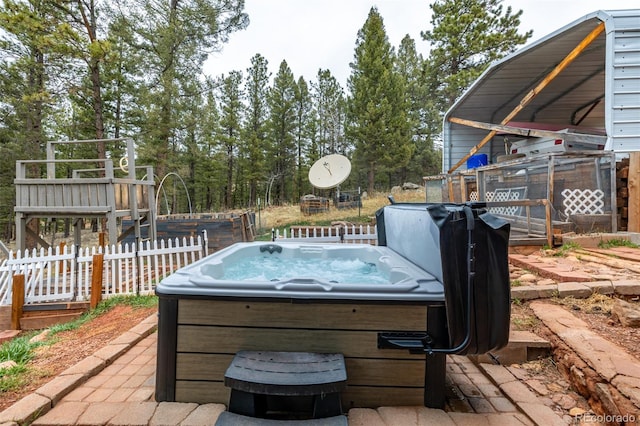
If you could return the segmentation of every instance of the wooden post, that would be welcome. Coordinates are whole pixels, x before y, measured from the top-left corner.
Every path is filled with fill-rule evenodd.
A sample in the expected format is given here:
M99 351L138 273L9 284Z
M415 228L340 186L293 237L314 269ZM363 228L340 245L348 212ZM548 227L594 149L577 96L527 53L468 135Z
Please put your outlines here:
M460 189L461 203L465 203L468 199L467 189L465 176L461 174L460 177Z
M25 297L25 276L21 274L13 275L12 296L11 323L12 330L21 330L20 320L22 316Z
M245 214L244 212L240 214L240 218L242 235L242 241L245 242L249 241L246 231L247 231L246 218L246 212Z
M628 232L640 232L640 152L633 152L629 154L628 185L627 189L628 193L628 221L627 228ZM614 215L617 212L613 212Z
M67 272L64 268L65 262L64 260L60 260L59 263L59 270L61 274L65 274ZM61 255L64 251L65 246L66 248L66 243L65 241L61 241L59 244L59 252Z
M96 308L101 299L103 279L103 266L104 254L94 254L92 261L92 278L91 285L90 308L92 309Z
M100 247L104 247L106 244L106 232L99 232L98 237L98 244Z
M601 22L598 26L587 35L560 63L534 88L527 93L516 107L501 121L500 125L505 125L510 121L541 91L585 50L605 29L605 23ZM491 130L478 144L471 149L469 153L456 163L447 173L451 173L464 164L467 159L473 155L496 135L497 130Z
M447 177L448 197L448 202L455 202L454 192L453 183L453 179L451 175L448 175Z

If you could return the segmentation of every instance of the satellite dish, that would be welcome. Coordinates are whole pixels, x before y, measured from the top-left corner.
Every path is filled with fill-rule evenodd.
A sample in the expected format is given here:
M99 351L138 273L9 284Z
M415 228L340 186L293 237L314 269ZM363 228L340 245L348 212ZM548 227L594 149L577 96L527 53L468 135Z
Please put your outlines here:
M319 189L327 189L335 187L339 185L347 179L351 170L351 164L348 158L342 155L336 154L332 154L321 158L313 164L309 171L309 180L312 185Z

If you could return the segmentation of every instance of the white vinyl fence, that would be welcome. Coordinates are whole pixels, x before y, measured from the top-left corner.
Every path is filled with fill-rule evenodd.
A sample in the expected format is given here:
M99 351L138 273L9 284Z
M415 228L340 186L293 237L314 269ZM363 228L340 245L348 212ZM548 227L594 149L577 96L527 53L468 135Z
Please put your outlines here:
M292 227L287 231L286 227L284 230L272 229L272 241L277 241L331 243L354 243L377 244L377 231L375 225L341 225L343 226L321 227L316 226L300 227Z
M25 304L29 304L62 301L81 301L90 299L93 255L103 254L103 299L116 295L153 294L155 287L155 283L176 270L208 255L207 244L207 236L206 231L197 237L169 240L151 241L102 247L82 248L68 247L44 250L10 253L9 258L0 262L0 305L11 305L13 275L20 274L25 275Z

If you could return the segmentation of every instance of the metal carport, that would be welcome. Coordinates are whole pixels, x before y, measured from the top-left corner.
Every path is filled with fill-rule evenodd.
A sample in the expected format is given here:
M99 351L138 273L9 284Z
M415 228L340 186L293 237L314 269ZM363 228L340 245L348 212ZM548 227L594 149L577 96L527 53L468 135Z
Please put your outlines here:
M443 172L454 172L467 156L477 153L487 154L490 162L495 162L497 156L505 153L504 137L499 135L492 137L482 147L477 146L488 134L489 130L453 123L452 120L461 119L498 125L520 105L521 109L509 122L541 123L571 127L584 127L605 130L607 137L605 149L620 152L640 151L640 9L629 10L597 11L587 15L498 61L491 65L456 102L445 115L443 133ZM531 98L531 92L582 43L584 45L575 58ZM585 40L600 24L604 25L603 31L585 44ZM526 96L531 100L523 102Z

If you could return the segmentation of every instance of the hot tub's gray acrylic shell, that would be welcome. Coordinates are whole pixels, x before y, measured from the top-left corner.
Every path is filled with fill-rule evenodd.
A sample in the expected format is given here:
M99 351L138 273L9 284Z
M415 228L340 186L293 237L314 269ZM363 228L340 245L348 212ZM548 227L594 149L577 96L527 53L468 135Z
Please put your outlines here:
M442 282L433 275L399 255L388 247L381 247L364 244L304 244L289 242L277 243L256 242L252 243L236 243L178 271L165 279L157 286L157 293L162 294L262 298L329 299L337 300L420 301L442 301L444 297ZM293 258L357 260L376 265L376 269L389 276L389 283L370 283L365 281L356 283L342 283L332 282L321 276L299 276L278 280L232 280L225 278L225 268L241 259L254 256L280 257L285 261Z

